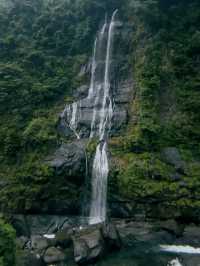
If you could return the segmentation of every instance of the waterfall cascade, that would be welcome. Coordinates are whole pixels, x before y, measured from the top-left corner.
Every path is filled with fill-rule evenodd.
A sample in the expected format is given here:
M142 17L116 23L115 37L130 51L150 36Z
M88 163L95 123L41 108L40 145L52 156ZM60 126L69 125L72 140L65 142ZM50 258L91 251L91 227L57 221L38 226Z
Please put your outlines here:
M99 121L97 118L97 113L94 107L94 111L91 129L91 137L96 133L94 130L94 126L97 120L98 121L99 126L98 133L99 140L100 142L97 147L95 157L93 164L92 179L92 198L90 212L90 224L99 223L104 221L106 217L106 209L107 187L107 179L109 170L107 154L107 143L106 141L107 135L111 126L111 122L113 113L113 106L111 97L110 92L110 69L112 46L114 31L116 10L113 14L111 21L108 27L108 32L105 63L105 68L103 84L97 86L97 98L96 96L97 101L101 101L101 106L99 114ZM102 35L106 34L105 29L108 23L105 23L100 33L100 42L103 38ZM103 90L102 97L103 95L103 100L100 96L99 90ZM93 91L95 88L93 86Z
M113 102L110 87L111 59L113 42L115 25L115 18L117 13L117 9L113 14L109 24L106 19L101 29L98 33L97 37L94 43L94 47L91 70L91 77L88 95L86 99L81 100L66 107L61 116L62 119L67 118L65 122L74 133L78 140L81 136L81 132L78 132L78 121L83 115L84 110L80 109L85 100L92 106L92 115L90 123L90 131L89 138L93 138L95 137L99 139L99 144L97 145L96 152L93 163L92 176L92 190L90 210L90 216L89 223L92 224L99 223L105 221L106 215L107 180L109 169L107 153L107 139L111 126L111 122L113 114Z

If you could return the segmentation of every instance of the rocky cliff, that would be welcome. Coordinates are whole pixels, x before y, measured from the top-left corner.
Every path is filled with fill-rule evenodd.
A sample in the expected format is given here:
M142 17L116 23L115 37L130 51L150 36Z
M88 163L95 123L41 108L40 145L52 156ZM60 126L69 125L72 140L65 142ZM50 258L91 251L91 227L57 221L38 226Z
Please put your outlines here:
M91 167L96 141L87 141L92 117L91 106L87 99L91 66L92 46L97 32L104 20L106 12L110 15L115 8L119 8L119 19L116 32L112 62L112 93L115 105L109 142L110 160L108 214L115 217L131 217L137 215L148 217L172 218L199 221L199 175L200 171L199 160L199 80L198 76L199 66L199 2L194 0L190 2L180 1L171 2L161 1L121 1L99 4L88 1L69 4L64 1L48 4L38 0L33 5L27 1L17 1L10 6L1 8L1 59L0 72L2 124L0 133L2 150L1 163L1 208L2 212L80 214L82 200L87 192L85 185L90 179ZM59 117L67 105L82 100L78 111L84 114L78 121L77 127L83 139L77 141L74 133L66 123L67 117Z

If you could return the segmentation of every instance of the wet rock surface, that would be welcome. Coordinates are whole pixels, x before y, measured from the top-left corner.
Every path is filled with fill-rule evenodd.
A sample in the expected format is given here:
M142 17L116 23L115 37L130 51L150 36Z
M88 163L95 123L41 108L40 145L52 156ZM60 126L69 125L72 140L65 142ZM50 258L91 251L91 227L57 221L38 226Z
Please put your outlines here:
M112 124L110 134L110 136L120 134L120 129L121 131L126 124L127 126L128 118L128 112L129 108L128 107L133 98L134 92L134 82L130 79L129 79L122 82L113 88L113 98L114 108L113 113ZM80 95L79 96L78 107L76 116L77 122L76 120L77 125L76 126L78 134L83 138L88 138L90 135L91 126L93 118L94 112L94 108L95 108L97 119L97 121L99 116L100 118L101 107L100 103L96 102L95 103L95 99L92 100L86 97L84 99L83 97L86 93L87 89L85 85L79 88L76 96ZM72 136L74 135L72 131L69 127L71 116L68 112L65 112L63 117L61 117L58 126L58 131L66 137Z
M100 265L121 265L114 262L116 264L109 264L109 260L114 261L119 255L119 262L122 255L130 250L133 254L131 256L131 261L135 263L130 265L146 265L148 260L156 265L167 266L169 262L177 258L185 266L198 266L200 262L200 256L197 254L189 254L160 251L160 245L175 246L178 250L179 246L196 248L200 247L200 233L199 226L192 224L181 224L174 220L166 220L162 221L154 220L149 220L115 219L108 223L90 226L86 225L80 226L80 222L84 225L83 221L74 217L50 217L43 218L26 217L26 223L29 229L19 231L17 242L25 254L23 258L24 263L19 266L30 265L36 266L43 265L92 265L99 265L97 261L103 261ZM27 231L31 232L29 236L20 235ZM146 250L145 256L141 255L144 250ZM128 255L123 260L124 264ZM130 266L128 263L123 265ZM108 260L107 264L103 263ZM141 264L137 264L139 260Z
M77 233L73 236L74 256L75 261L79 264L87 263L96 259L103 255L104 251L104 241L101 232L99 228L95 228L91 229L87 229L89 230Z
M75 183L83 183L84 181L84 176L86 169L86 161L85 146L85 142L83 141L78 141L67 144L62 144L59 149L57 149L54 155L49 158L47 162L49 166L53 168L55 171L57 175L64 175L71 181Z
M54 247L49 247L45 252L43 256L43 259L46 264L53 264L61 262L66 260L66 258L65 254L61 249Z

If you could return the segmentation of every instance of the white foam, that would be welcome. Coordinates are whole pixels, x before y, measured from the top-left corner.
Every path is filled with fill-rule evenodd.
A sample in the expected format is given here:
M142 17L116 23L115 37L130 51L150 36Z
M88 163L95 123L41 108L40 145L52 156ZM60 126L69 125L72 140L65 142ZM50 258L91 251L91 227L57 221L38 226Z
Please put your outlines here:
M55 238L55 234L45 234L44 237L48 239L54 239Z
M167 266L182 266L182 265L177 257L176 259L174 259L167 264Z
M185 245L160 245L161 250L167 252L178 253L195 254L200 254L200 248L196 248L188 245L184 246Z

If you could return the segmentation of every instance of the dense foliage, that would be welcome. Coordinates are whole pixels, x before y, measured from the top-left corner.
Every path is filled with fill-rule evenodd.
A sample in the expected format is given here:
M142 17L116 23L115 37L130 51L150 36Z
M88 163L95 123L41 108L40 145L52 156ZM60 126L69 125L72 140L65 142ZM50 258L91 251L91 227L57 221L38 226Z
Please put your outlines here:
M0 190L2 186L0 200L5 210L31 211L40 208L40 203L50 199L76 200L80 191L62 177L57 178L44 163L46 156L52 152L60 140L56 130L57 117L67 102L73 101L73 91L89 77L79 77L80 67L86 63L91 54L95 33L106 14L119 7L122 20L128 21L133 30L132 43L132 51L129 59L133 68L132 72L136 86L136 96L130 108L130 115L137 118L128 124L127 129L121 137L111 139L110 144L111 150L116 166L110 177L111 193L118 193L121 197L134 200L161 199L165 204L182 207L199 207L200 168L199 163L200 151L200 95L199 91L200 51L200 4L198 0L100 0L58 0L33 0L15 0L11 1L0 1L0 34L0 107L1 117L0 138L1 158ZM167 147L176 147L186 166L183 172L177 173L173 166L165 162L162 157L162 150ZM68 186L68 191L59 189ZM178 175L177 179L171 178Z
M136 31L133 37L134 52L133 57L134 73L137 89L136 96L133 103L131 115L137 115L137 120L135 124L129 124L126 136L112 141L115 145L113 152L117 159L118 173L114 175L114 185L118 180L118 189L121 196L141 202L157 202L161 205L173 206L177 209L174 215L179 211L189 210L195 215L194 209L199 209L200 204L199 200L200 168L200 155L199 150L200 137L199 132L200 120L200 94L199 90L200 82L199 77L200 65L199 61L200 55L200 37L199 33L200 19L200 1L159 1L130 1L132 7L129 11L130 21L134 15L134 23ZM172 166L162 159L162 150L167 147L176 147L185 163L185 170L177 172Z
M3 180L3 191L0 196L0 200L11 208L23 210L30 208L36 198L41 201L44 196L44 191L48 190L45 197L53 197L55 186L52 182L56 181L48 167L43 164L43 159L56 146L59 141L56 131L56 125L59 113L63 110L66 103L72 100L73 91L82 81L78 74L81 65L85 63L91 53L95 34L99 25L100 18L105 16L106 1L75 1L46 1L40 0L34 1L22 0L1 2L0 15L0 99L1 125L0 129L1 169L0 179ZM62 187L62 179L57 186ZM8 196L10 200L7 203Z
M0 265L3 266L8 266L15 265L15 232L13 228L8 224L6 223L1 219L0 220Z

